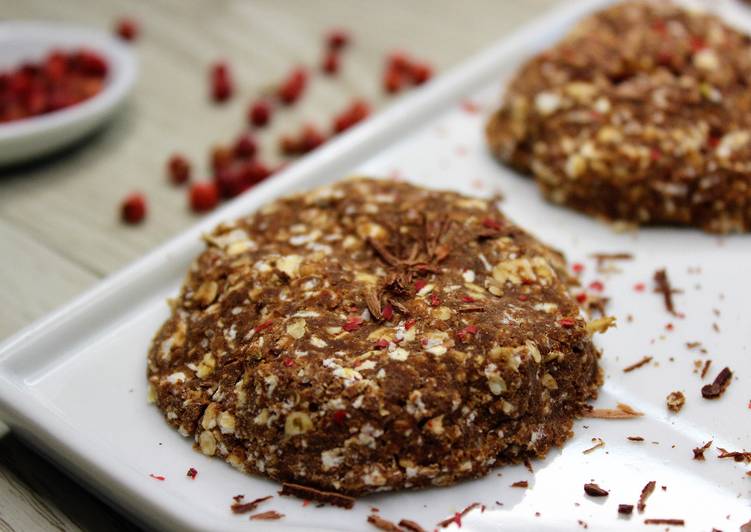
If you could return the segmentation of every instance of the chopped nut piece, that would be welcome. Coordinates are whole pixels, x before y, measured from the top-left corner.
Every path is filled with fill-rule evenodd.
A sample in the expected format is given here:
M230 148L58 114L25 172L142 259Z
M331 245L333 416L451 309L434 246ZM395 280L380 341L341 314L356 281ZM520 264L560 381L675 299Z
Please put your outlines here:
M680 391L673 391L667 396L666 401L667 406L669 410L676 413L681 410L685 403L685 398L684 394Z

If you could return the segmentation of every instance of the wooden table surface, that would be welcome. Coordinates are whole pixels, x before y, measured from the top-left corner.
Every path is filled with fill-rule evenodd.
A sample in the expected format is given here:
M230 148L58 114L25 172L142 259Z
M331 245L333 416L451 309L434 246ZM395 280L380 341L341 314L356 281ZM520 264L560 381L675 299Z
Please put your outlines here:
M306 121L328 126L332 115L356 96L366 98L377 110L394 99L381 94L380 77L385 54L399 48L431 62L438 72L444 71L555 4L558 0L446 0L398 1L273 0L253 1L227 0L65 0L0 0L0 17L7 19L53 19L108 29L119 15L131 15L141 23L142 35L132 46L140 61L140 75L133 94L123 111L102 131L66 153L21 167L0 171L0 339L5 338L192 224L197 218L186 208L186 191L166 184L164 162L173 151L185 152L193 162L198 178L207 175L206 160L211 145L231 140L244 126L244 111L252 96L282 77L295 64L317 67L321 54L323 32L336 25L351 30L355 44L344 53L341 74L333 79L315 75L309 92L296 108L279 113L272 127L260 134L265 159L276 161L274 140L281 132L293 131ZM99 501L12 434L0 438L0 530L139 530L135 525ZM208 102L206 80L208 64L217 59L227 59L237 80L237 93L229 104L217 107ZM134 189L146 193L151 209L145 222L135 228L119 222L117 207L122 197Z

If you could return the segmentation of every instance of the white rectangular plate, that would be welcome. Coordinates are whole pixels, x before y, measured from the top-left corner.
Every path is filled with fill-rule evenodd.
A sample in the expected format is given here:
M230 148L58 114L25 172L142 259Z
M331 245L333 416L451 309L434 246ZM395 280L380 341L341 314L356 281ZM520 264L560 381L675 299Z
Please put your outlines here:
M500 96L502 82L521 60L560 37L574 20L605 2L587 1L571 2L421 90L227 206L54 314L32 325L0 346L0 412L10 426L101 495L149 526L185 530L370 530L365 519L375 505L385 519L410 518L430 530L441 520L477 501L487 506L463 517L462 530L546 530L579 529L584 521L593 530L629 529L649 517L685 519L689 530L735 529L750 519L751 480L742 464L716 458L716 446L737 450L751 448L751 324L749 319L751 238L747 235L720 238L689 229L649 229L623 234L581 215L544 203L532 181L497 165L484 149L483 123ZM165 423L156 408L146 403L145 362L149 340L168 314L165 298L175 294L190 261L201 250L199 235L223 220L240 216L281 195L299 191L355 173L405 178L422 185L482 195L503 192L503 209L515 221L585 266L582 283L601 280L619 326L601 338L606 383L596 406L609 407L623 401L646 414L638 420L582 420L575 425L576 437L528 471L522 466L501 468L487 477L446 488L378 495L359 500L352 511L304 506L300 500L276 497L259 509L274 509L286 515L281 521L257 523L229 512L232 495L243 494L249 499L276 493L278 484L238 473L219 460L204 457ZM651 292L653 271L665 266L674 285L684 290L674 298L682 319L669 316L659 295ZM726 365L737 375L721 400L702 399L700 389ZM618 503L635 503L643 486L652 479L658 483L645 512L625 519L617 515ZM619 262L620 273L597 273L591 252L630 252L635 260ZM751 22L741 6L729 1L714 4L736 23L750 29ZM675 389L686 393L686 407L677 415L667 411L664 398ZM608 498L594 499L583 496L583 483L594 481L611 491ZM693 460L692 448L713 439L705 462ZM703 381L694 369L694 360L713 360L709 375ZM621 369L648 354L653 363L626 374ZM593 438L603 438L606 446L584 455ZM705 355L684 345L699 340L708 351ZM528 490L509 487L518 480L529 480ZM185 476L189 466L200 471L194 481ZM627 441L629 435L643 436L644 442ZM646 291L633 290L636 283L645 283Z

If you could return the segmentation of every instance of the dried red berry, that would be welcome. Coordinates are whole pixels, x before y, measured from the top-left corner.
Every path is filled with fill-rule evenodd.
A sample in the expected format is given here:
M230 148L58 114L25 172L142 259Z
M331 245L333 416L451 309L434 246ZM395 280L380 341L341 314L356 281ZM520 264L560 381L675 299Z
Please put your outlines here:
M338 73L339 69L339 56L338 52L334 51L329 51L325 55L321 65L321 70L325 73L331 75Z
M242 169L245 181L252 186L264 180L270 176L272 172L266 165L261 162L256 160L252 160L245 165Z
M253 125L257 127L262 127L268 124L270 120L272 109L271 104L265 100L259 100L252 104L248 112L248 121Z
M345 331L350 332L357 330L364 321L363 317L357 316L350 316L342 326Z
M468 295L464 295L463 297L462 295L462 301L467 303L471 303L476 302L476 299Z
M218 62L211 65L210 76L211 98L218 103L227 101L232 95L234 91L234 87L228 65L223 62Z
M399 73L407 73L409 72L412 61L406 53L399 51L390 53L387 60L387 67L389 70L393 70Z
M281 102L286 105L290 105L296 102L302 95L306 87L308 77L307 72L304 68L298 67L293 70L281 84L277 91L277 96Z
M579 274L583 272L585 268L583 264L577 262L572 265L572 269L574 273Z
M428 284L426 280L422 279L418 279L415 283L414 288L415 288L415 292L418 292Z
M383 349L388 347L389 345L389 341L383 338L381 338L376 342L375 346L380 349Z
M289 357L284 357L282 362L285 367L291 367L295 365L295 363L293 359Z
M188 181L190 177L191 169L190 164L185 157L179 154L173 154L168 162L167 171L169 178L172 183L177 185L182 184Z
M364 100L355 100L351 105L342 112L334 117L333 130L335 134L342 132L368 117L370 113L370 107Z
M209 182L198 182L191 185L189 192L190 208L195 212L204 212L209 211L216 207L219 201L219 192L216 184Z
M528 300L529 298L530 297L526 294L521 294L518 296L518 300L524 302Z
M393 317L393 308L390 304L386 304L382 310L382 315L385 320L390 321Z
M477 333L479 331L475 325L469 325L456 332L456 334L458 339L463 342L467 340L469 336Z
M107 75L108 71L108 64L104 57L98 53L91 50L83 49L76 54L72 60L83 73L94 76L103 77Z
M250 188L251 184L247 182L241 168L237 167L230 167L219 170L214 177L214 182L218 191L220 196L224 198L233 198Z
M138 24L134 19L127 17L123 17L116 22L115 30L118 36L124 40L129 41L133 41L137 38L139 31Z
M327 34L326 39L326 44L329 49L333 50L337 50L341 49L345 47L349 44L351 40L351 36L346 30L340 29L333 29Z
M123 221L129 224L137 224L143 221L146 215L147 210L146 197L142 194L137 192L129 195L125 198L121 206L121 216Z
M576 299L578 302L583 304L587 300L587 296L585 292L584 294L583 292L576 295Z
M414 319L410 319L406 321L404 325L405 330L409 330L416 324L416 320Z
M315 127L311 125L307 125L303 128L299 143L301 153L307 153L315 149L324 143L326 140L325 136Z
M562 327L566 328L570 328L574 326L576 322L575 323L575 319L566 317L568 318L561 318L558 322Z
M491 217L487 217L482 220L482 225L487 228L499 231L501 230L503 226L501 222Z
M194 480L197 476L198 472L194 467L190 467L187 472L186 475L188 477Z
M594 281L589 284L589 288L594 291L602 292L604 289L604 284L600 281L595 280L597 281Z
M429 299L429 304L434 307L439 306L441 302L439 296L435 293L431 293Z
M385 91L392 94L396 93L400 91L403 85L403 79L402 75L398 70L392 69L388 69L384 75L383 82L383 86Z
M234 155L239 158L249 159L255 157L257 150L257 142L254 136L249 133L246 133L239 136L236 140L233 149Z
M410 75L412 80L416 85L420 85L424 83L429 80L432 76L432 68L426 63L416 63L411 66L410 71Z

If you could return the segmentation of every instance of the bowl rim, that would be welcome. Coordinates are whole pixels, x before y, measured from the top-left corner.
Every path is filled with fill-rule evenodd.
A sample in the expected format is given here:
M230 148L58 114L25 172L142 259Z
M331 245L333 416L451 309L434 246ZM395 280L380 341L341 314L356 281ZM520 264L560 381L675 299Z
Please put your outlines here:
M16 140L53 130L58 130L96 116L102 115L115 106L130 92L136 80L138 69L138 61L132 50L116 37L102 30L63 22L43 21L2 21L0 25L0 47L8 49L3 43L23 40L28 42L38 38L47 53L54 48L86 48L91 49L104 56L108 63L108 73L103 90L94 96L75 105L48 113L0 124L0 142L12 139ZM25 56L19 56L19 63Z

